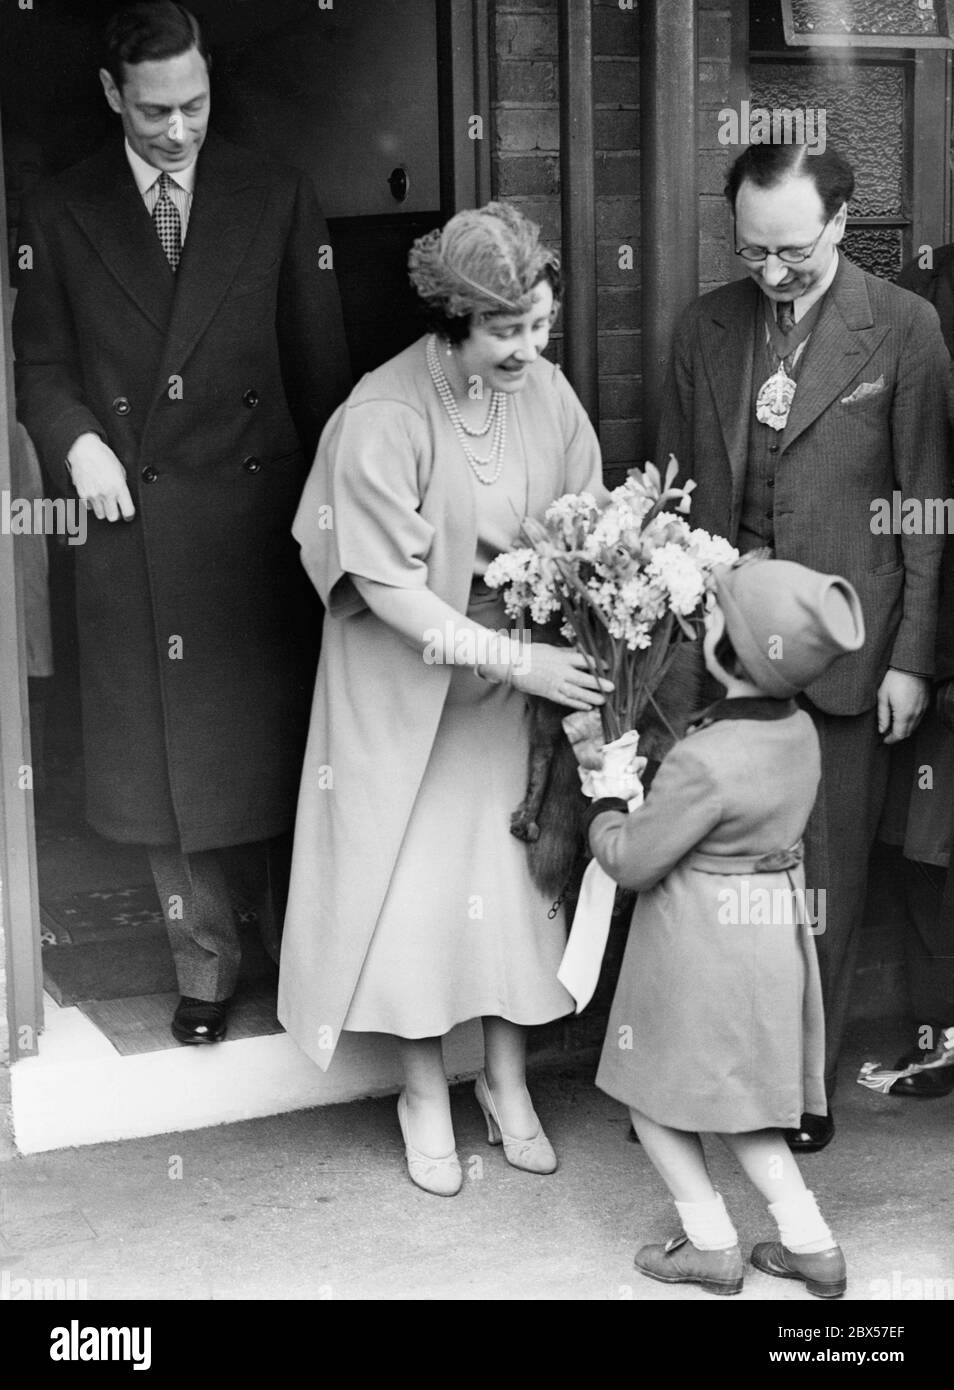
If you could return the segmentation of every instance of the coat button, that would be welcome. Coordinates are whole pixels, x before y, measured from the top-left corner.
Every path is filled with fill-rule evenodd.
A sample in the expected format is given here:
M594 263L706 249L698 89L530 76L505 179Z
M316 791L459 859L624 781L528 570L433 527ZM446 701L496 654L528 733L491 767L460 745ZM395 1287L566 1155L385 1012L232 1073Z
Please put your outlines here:
M768 446L768 452L772 454L778 454L780 445L776 444L772 444Z
M242 399L245 406L251 409L255 407L259 404L259 396L257 392L254 388L249 388L243 395Z
M159 475L158 470L151 466L147 466L141 470L141 478L146 483L152 483L158 480Z
M112 408L117 415L124 416L129 414L131 410L131 406L129 400L124 396L119 396L112 401Z
M261 470L262 466L261 460L254 456L248 456L243 461L243 467L247 472L256 473Z
M775 484L774 478L767 479L767 488L773 488Z

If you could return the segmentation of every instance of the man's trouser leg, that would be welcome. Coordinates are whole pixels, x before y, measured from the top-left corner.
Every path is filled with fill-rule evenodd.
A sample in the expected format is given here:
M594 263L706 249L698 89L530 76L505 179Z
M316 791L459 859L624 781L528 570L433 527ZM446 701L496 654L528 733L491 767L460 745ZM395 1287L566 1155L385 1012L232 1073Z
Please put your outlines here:
M181 995L207 1001L218 1001L230 998L235 989L241 957L241 950L225 876L218 850L185 854L176 845L149 846L148 852L154 880L162 907Z
M279 962L283 927L289 888L293 836L291 831L265 841L243 844L222 852L222 862L228 882L235 892L237 901L254 910L258 921L259 934L263 947L275 964Z
M954 1025L954 904L950 890L944 892L949 870L930 864L905 859L904 870L906 910L905 947L907 982L914 1024L947 1027Z
M822 713L806 702L819 736L822 774L817 800L805 834L806 886L824 906L823 930L815 934L824 996L826 1036L826 1089L830 1100L836 1085L838 1059L848 1019L867 885L869 856L875 838L887 784L889 752L878 733L875 709L858 716L835 716Z

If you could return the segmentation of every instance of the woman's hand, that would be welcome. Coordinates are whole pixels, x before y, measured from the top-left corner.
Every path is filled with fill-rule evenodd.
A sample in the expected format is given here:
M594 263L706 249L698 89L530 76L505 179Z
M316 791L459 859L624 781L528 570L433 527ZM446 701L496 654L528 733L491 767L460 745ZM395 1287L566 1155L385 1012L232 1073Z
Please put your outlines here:
M531 641L524 648L524 659L512 670L512 683L517 689L526 694L539 696L573 709L584 710L604 704L606 694L614 690L611 682L594 674L585 657L574 649Z

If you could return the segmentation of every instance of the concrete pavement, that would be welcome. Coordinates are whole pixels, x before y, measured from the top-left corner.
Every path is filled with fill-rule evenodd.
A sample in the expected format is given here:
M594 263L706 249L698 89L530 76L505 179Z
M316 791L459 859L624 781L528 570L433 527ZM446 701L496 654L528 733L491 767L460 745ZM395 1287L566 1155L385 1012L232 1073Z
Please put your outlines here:
M534 1177L509 1169L500 1150L489 1148L471 1085L455 1088L454 1117L467 1182L456 1199L437 1199L416 1189L406 1176L393 1098L364 1101L192 1132L10 1159L0 1164L0 1299L23 1296L24 1280L73 1280L72 1292L91 1299L364 1299L712 1301L698 1288L670 1288L635 1275L631 1257L641 1243L665 1239L676 1231L672 1205L641 1149L626 1139L628 1122L620 1107L593 1087L594 1056L538 1065L532 1083L537 1108L560 1156L561 1170L551 1177ZM903 1041L896 1030L864 1024L851 1037L838 1104L836 1140L825 1152L804 1159L803 1169L847 1255L850 1299L954 1299L954 1096L931 1102L902 1101L868 1092L853 1081L862 1059L890 1060ZM775 1233L761 1203L719 1144L707 1140L715 1174L746 1247ZM750 1270L741 1299L816 1303L801 1286Z

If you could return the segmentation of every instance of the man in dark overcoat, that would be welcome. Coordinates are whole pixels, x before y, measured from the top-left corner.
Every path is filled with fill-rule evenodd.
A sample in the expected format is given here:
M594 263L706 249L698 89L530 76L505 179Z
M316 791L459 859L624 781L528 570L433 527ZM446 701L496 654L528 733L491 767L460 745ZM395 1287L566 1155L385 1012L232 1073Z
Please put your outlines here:
M289 529L323 422L349 389L346 348L327 232L307 178L207 134L210 105L209 61L197 22L182 6L158 0L120 10L107 26L103 89L126 137L41 187L25 209L20 238L33 260L22 276L15 321L18 410L56 487L84 499L91 512L87 543L77 548L76 577L88 821L104 837L147 845L181 988L172 1033L183 1043L222 1038L240 956L221 850L284 835L292 826L318 639L318 619Z
M911 1043L893 1066L906 1074L913 1064L925 1068L897 1078L888 1088L891 1095L920 1099L947 1096L954 1090L954 870L950 866L954 829L954 550L954 538L949 527L942 564L935 666L936 695L911 747L899 750L881 832L883 839L903 844L902 878L906 919L904 936L906 979L911 1015ZM954 359L954 245L925 248L900 272L895 283L927 299L937 310L947 349ZM954 390L948 408L954 416Z
M848 1012L866 889L868 859L884 799L890 745L911 735L926 708L933 670L938 576L944 536L881 524L896 497L918 504L947 494L950 455L946 413L948 360L936 313L924 300L856 267L839 251L854 185L851 167L830 145L823 153L787 144L750 146L732 165L726 190L734 221L735 247L749 274L692 303L678 324L656 458L673 453L698 486L693 494L693 524L726 536L743 551L767 547L778 557L849 578L860 596L867 631L863 649L839 660L803 697L821 741L822 783L805 838L806 882L822 911L815 928L825 1001L827 1092L831 1098ZM830 1141L834 1128L830 1112L824 1119L807 1114L788 1140L795 1149L816 1150Z

